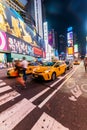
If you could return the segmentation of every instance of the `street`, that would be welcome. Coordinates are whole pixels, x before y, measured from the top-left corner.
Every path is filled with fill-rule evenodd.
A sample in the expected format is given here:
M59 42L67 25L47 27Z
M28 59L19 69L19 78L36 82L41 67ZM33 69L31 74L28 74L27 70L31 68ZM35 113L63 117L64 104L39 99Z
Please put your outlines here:
M66 74L60 76L54 81L37 81L31 78L33 76L29 75L28 77L27 84L27 88L24 90L21 89L20 84L19 86L15 78L7 78L6 73L7 70L0 70L0 130L87 130L87 98L87 71L86 73L83 64L83 62L81 62L80 65L74 65L73 69L67 70Z

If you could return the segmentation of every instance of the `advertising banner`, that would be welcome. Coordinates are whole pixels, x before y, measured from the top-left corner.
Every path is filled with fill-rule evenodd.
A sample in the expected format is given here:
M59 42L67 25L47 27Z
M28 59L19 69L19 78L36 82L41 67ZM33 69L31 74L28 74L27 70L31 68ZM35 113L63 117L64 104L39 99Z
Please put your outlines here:
M8 50L13 53L20 54L22 54L32 56L41 56L42 57L43 56L43 52L40 48L32 46L28 43L18 38L16 38L16 37L11 35L7 33L7 38Z
M75 44L74 47L74 53L77 53L78 51L78 44Z
M32 56L34 56L33 49L33 47L29 44L18 38L17 38L14 36L7 34L7 37L8 49L10 52L20 54L24 54Z
M40 48L34 47L33 46L34 55L39 56L43 57L41 56L43 56L43 52Z
M68 47L67 49L68 55L73 55L74 54L74 50L73 47Z
M42 47L43 49L44 45L43 46L44 42L41 42L41 38L42 39L41 37L39 41L39 37L41 36L38 36L35 30L35 28L34 30L32 26L32 28L25 23L24 20L18 12L12 8L3 3L3 2L4 1L0 2L0 29L4 31L5 32L6 32L20 39L24 39L22 40L32 45L33 46L34 44L39 47Z
M0 30L0 50L3 51L7 51L7 50L6 37L6 33L5 32L1 32Z
M48 34L48 42L52 47L53 43L53 32L51 30Z

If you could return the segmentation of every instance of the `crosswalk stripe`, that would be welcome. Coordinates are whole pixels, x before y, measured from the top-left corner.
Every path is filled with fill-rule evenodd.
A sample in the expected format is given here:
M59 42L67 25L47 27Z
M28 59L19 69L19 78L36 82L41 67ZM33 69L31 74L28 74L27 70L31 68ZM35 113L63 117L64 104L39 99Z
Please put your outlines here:
M29 100L25 99L22 100L11 107L6 110L0 114L0 130L11 130L20 122L33 110L36 106L32 104Z
M50 116L46 113L44 112L39 119L35 124L31 130L70 130L64 126L59 122L54 119L54 118Z
M0 87L7 84L5 82L4 83L3 81L1 84L0 82Z
M5 94L2 96L0 96L0 105L4 104L9 101L21 95L22 94L17 93L19 92L13 91L11 92L10 92L6 94Z
M5 86L1 88L0 89L0 93L4 92L8 90L9 90L13 89L9 86Z

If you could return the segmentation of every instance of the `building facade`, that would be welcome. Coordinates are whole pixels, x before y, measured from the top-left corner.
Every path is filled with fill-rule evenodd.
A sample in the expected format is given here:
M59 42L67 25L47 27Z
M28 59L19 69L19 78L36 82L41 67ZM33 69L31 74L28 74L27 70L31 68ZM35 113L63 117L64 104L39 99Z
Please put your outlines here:
M7 61L11 61L15 58L17 58L17 57L21 59L23 55L28 59L26 60L32 60L36 57L43 57L43 52L45 49L44 42L42 38L38 36L36 31L33 27L33 29L25 23L25 21L17 11L7 4L7 2L0 1L0 40L0 54L2 58L2 61L4 58L4 62Z

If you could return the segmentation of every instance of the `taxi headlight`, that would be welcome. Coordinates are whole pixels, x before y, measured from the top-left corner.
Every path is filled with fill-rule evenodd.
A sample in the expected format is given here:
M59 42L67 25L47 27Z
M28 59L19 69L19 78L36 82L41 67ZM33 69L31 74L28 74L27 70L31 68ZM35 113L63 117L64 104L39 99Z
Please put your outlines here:
M46 73L48 73L50 72L50 69L48 70L43 71Z
M33 71L34 73L36 70L36 68L34 68Z

